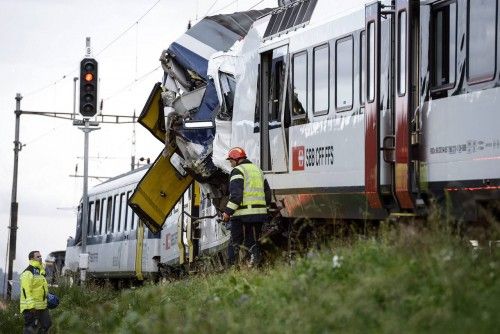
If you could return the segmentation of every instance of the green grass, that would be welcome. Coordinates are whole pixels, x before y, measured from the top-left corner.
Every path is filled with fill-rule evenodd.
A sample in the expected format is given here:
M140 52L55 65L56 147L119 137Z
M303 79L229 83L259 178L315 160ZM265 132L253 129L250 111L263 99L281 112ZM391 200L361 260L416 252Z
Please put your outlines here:
M86 289L62 287L55 292L63 299L61 305L51 313L54 321L53 333L333 333L494 333L500 328L500 282L500 249L473 250L466 242L442 232L419 231L415 233L411 228L382 228L377 238L360 237L354 240L334 242L329 246L288 263L280 260L274 267L257 270L231 270L223 273L192 277L186 280L156 286L150 285L118 292L107 289L92 287ZM22 327L22 319L15 316L17 304L12 303L8 310L0 311L0 327L4 333L19 332ZM335 254L339 265L333 266Z

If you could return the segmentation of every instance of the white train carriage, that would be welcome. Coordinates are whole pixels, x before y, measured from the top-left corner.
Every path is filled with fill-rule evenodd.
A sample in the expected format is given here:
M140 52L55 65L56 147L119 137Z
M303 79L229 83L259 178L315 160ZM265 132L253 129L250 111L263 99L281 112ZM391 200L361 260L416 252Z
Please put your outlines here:
M497 127L500 122L498 102L500 95L498 0L409 1L401 0L370 3L364 9L337 16L338 9L325 0L298 0L256 21L244 40L228 52L212 55L208 73L215 80L222 111L218 115L213 161L221 168L227 146L242 146L251 159L263 168L285 216L336 219L380 219L392 215L418 214L431 195L439 198L448 197L451 211L466 220L478 220L479 207L498 201L500 197L500 137Z
M194 220L198 216L201 194L198 187L192 186L188 188L166 220L164 230L155 234L145 228L144 224L132 211L127 203L138 182L144 177L148 167L144 167L111 179L89 190L89 215L86 251L89 255L88 268L87 273L92 277L98 279L137 279L142 280L159 271L157 265L152 259L156 256L160 256L160 262L170 264L181 264L193 262L198 254L206 249L206 244L202 250L199 234L207 235L216 242L207 247L223 247L227 242L227 238L219 238L211 235L216 231L220 234L220 227L216 220L211 218L205 219L202 227L207 230L202 233L200 229L201 225ZM67 244L65 274L78 273L82 234L81 209L80 205L78 215L76 234L75 238L70 238ZM205 200L202 208L203 212L211 212L210 201Z
M189 30L163 54L164 79L154 87L139 120L157 138L166 144L165 149L136 189L131 200L134 209L153 231L159 230L178 197L193 179L201 183L218 208L222 208L227 198L227 178L231 169L225 159L229 147L242 146L249 158L263 169L284 217L323 219L383 219L392 216L425 215L434 197L458 218L467 221L482 221L486 210L499 217L500 183L500 138L496 127L500 122L497 103L500 93L498 0L397 0L369 3L363 8L346 12L339 8L350 6L347 2L333 6L329 0L295 0L282 7L252 14L250 24L228 50L214 48L200 55L199 50L218 39L204 24ZM249 13L237 13L206 18L202 22L225 22L224 26L232 27ZM174 177L174 170L183 167L185 172L182 177Z
M89 255L88 274L97 278L130 278L157 271L151 258L158 254L160 246L160 236L152 234L144 228L127 204L128 199L137 184L147 169L145 167L111 179L90 189L88 193L89 201L89 219L87 227L87 247L86 251ZM68 240L66 255L66 269L74 272L78 271L79 257L81 252L82 214L80 204L78 214L77 228L75 238Z

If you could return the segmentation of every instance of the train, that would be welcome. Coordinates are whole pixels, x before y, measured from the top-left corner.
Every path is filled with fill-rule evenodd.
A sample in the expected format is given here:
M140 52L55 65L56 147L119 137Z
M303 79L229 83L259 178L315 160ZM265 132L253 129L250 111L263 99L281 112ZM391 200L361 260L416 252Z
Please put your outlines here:
M230 167L225 158L229 148L239 146L245 150L249 159L262 168L272 190L274 202L284 225L302 219L320 222L404 220L426 217L434 207L441 208L455 220L470 224L500 218L500 136L496 126L500 121L498 102L500 92L498 0L406 0L376 1L342 13L327 0L294 0L274 8L207 17L191 27L162 53L160 60L164 73L162 81L155 84L138 120L151 134L165 145L152 165L141 171L127 192L129 213L148 228L146 241L159 246L189 244L190 239L180 243L182 232L174 233L174 220L179 220L179 202L189 198L187 212L197 210L191 194L196 184L204 204L199 208L215 215L227 202ZM219 251L228 243L215 219L207 219L195 234L209 233L213 243L207 248ZM130 257L137 242L129 240L129 259L109 256L108 263L127 263L127 271L132 272L137 263ZM178 246L175 253L160 255L160 263L182 261L186 253ZM199 244L192 246L192 260L201 249ZM196 219L188 218L184 226L197 226ZM168 230L178 241L165 242ZM153 267L145 267L144 272L153 272ZM142 251L151 257L154 251Z
M188 173L190 167L182 165L187 151L172 150L170 145L164 149L153 164L156 169L149 165L117 176L92 188L88 193L89 211L87 224L86 251L82 251L82 203L78 208L75 237L68 239L63 273L64 277L79 280L82 267L86 267L86 274L96 281L109 281L114 284L151 279L158 280L158 276L178 276L183 273L199 270L208 267L221 268L225 265L226 251L230 236L224 225L218 220L219 212L214 204L213 191L201 182L195 181ZM205 110L209 113L217 98L214 93L203 100L205 89L201 84L206 75L208 59L213 52L227 49L246 34L255 20L270 11L266 9L204 17L162 53L162 65L166 71L173 73L183 64L181 56L189 54L191 63L199 66L190 73L195 79L189 82L185 74L179 74L175 79L164 81L172 90L179 81L178 91L192 89L193 95L175 103L178 110L203 102L206 106ZM154 92L146 102L145 110L154 109L154 113L161 115L161 122L165 123L164 112L158 93L164 89L158 83L154 88ZM149 130L160 140L165 141L166 136L165 127L143 112L139 122L146 125L150 121L161 128ZM153 224L135 204L134 198L146 198L149 211L162 226ZM194 43L202 56L193 53L186 47ZM228 177L220 172L220 183L227 183ZM167 60L167 55L178 55L175 61ZM155 188L143 190L140 184ZM149 195L158 197L150 200ZM211 92L216 93L213 86ZM193 154L201 153L195 150Z
M86 251L82 253L82 204L78 208L78 216L75 237L68 239L64 262L63 276L79 280L81 253L88 254L87 276L96 281L108 281L114 284L121 284L127 282L150 280L157 280L168 273L188 270L197 259L203 256L223 259L229 238L227 231L215 218L217 214L215 208L196 184L190 185L166 219L164 227L160 233L152 233L126 203L137 184L147 171L148 165L114 177L90 189L88 193L89 209L89 216L86 241Z
M239 146L245 149L249 158L262 168L272 189L275 201L284 219L349 220L375 221L390 218L425 217L435 203L459 221L474 222L488 219L488 211L498 218L500 193L500 137L496 128L500 120L497 102L500 95L498 2L494 0L375 1L355 10L341 13L327 0L296 0L269 11L254 21L246 36L227 50L212 52L207 62L203 79L197 82L194 53L166 54L164 61L179 66L167 68L158 93L152 92L151 100L160 104L147 104L140 117L147 128L165 141L166 156L174 156L186 173L184 180L193 179L203 184L218 208L222 208L227 198L227 186L223 181L229 172L225 156L230 147ZM131 202L132 208L154 229L161 229L163 216L169 213L170 205L158 217L147 202L164 203L157 189L148 185L139 183ZM153 165L145 180L176 166L159 162ZM193 101L199 89L203 89L203 99L184 109L186 99ZM217 98L207 112L206 99ZM184 78L187 83L179 83L178 77Z

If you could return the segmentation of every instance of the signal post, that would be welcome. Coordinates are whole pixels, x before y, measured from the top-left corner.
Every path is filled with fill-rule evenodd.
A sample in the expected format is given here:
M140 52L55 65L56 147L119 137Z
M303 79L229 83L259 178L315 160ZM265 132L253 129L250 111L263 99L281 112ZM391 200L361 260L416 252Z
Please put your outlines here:
M86 252L88 229L89 215L88 209L89 205L88 198L88 161L89 139L89 133L99 129L99 122L89 120L96 115L98 103L98 63L95 59L91 57L90 38L86 38L86 55L80 64L80 96L79 113L83 116L83 120L74 120L73 125L78 126L84 133L84 164L83 187L82 220L82 238L81 251L79 265L80 269L82 286L85 285L86 277L86 271L88 268L88 255Z

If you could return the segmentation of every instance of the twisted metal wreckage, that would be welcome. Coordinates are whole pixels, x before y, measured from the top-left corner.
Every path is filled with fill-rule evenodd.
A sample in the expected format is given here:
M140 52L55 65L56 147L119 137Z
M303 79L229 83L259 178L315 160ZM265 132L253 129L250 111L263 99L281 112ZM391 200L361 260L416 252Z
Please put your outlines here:
M163 82L155 84L138 120L146 128L159 140L165 143L165 148L140 182L129 201L130 206L152 232L159 232L166 218L186 190L195 180L199 182L204 194L210 194L213 204L219 208L224 202L224 197L227 193L228 168L221 164L217 167L212 158L214 150L227 150L222 141L216 148L213 144L216 134L214 121L225 119L225 108L221 108L214 81L207 74L209 58L215 53L227 51L245 37L254 21L272 10L263 9L206 17L190 28L185 33L162 52L160 59L164 72ZM226 86L226 93L231 95L231 84L234 88L234 79L228 76L226 82L221 84ZM217 132L223 133L225 125L223 121L218 124Z

